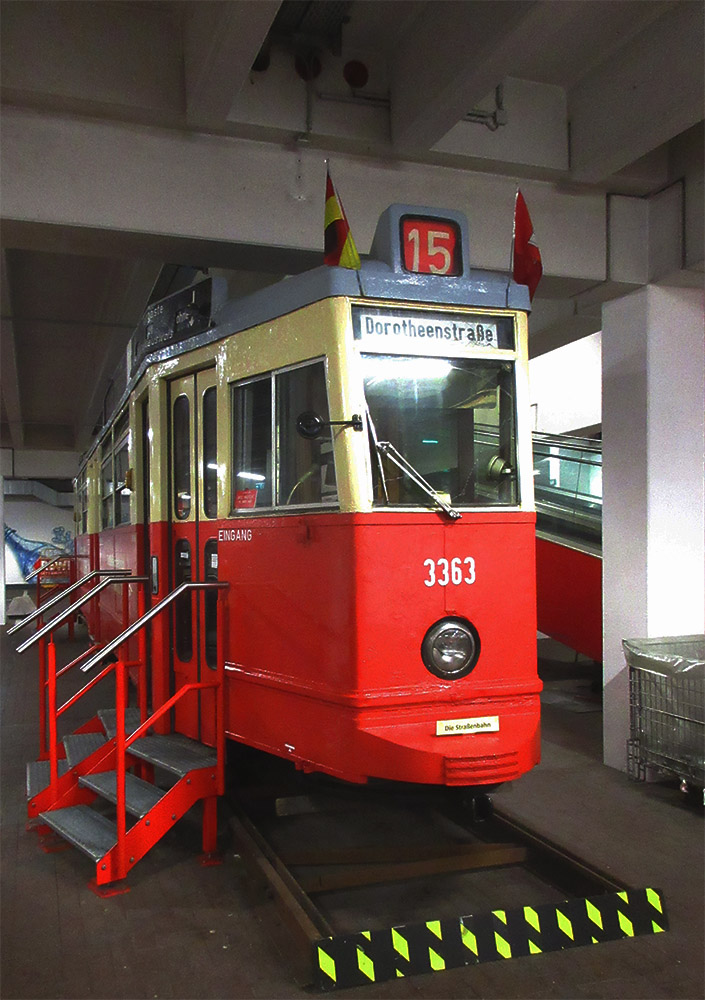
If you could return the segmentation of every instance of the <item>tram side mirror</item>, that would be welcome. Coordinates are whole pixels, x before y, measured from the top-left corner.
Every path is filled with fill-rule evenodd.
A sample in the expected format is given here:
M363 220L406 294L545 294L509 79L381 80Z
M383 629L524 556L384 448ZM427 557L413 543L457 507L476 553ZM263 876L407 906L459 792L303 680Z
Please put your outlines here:
M314 439L321 435L327 425L320 415L313 411L304 411L298 417L296 423L297 432L306 439Z
M321 435L325 428L334 426L351 427L356 431L363 431L363 426L362 417L358 414L354 414L350 420L338 421L324 421L322 417L314 411L304 411L298 417L296 423L297 432L303 437L307 439L314 439Z
M494 455L490 460L487 467L487 479L491 482L498 482L504 477L512 475L513 470L507 461L499 455Z

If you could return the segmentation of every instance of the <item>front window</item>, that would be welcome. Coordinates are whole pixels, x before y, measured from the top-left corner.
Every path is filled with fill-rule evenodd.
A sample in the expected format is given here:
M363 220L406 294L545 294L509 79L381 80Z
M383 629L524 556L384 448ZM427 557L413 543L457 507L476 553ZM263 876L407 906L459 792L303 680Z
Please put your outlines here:
M514 365L511 361L475 358L412 357L395 355L362 354L365 391L371 422L374 504L429 507L428 495L375 447L374 439L390 442L444 500L457 506L517 505L518 499Z

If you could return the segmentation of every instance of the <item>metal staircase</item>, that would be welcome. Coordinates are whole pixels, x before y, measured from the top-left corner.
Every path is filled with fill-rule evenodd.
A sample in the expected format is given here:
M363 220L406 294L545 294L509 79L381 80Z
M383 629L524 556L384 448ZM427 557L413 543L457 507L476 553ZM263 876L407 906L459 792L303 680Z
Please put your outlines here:
M203 804L202 842L205 859L215 859L217 832L217 797L223 794L225 751L223 685L226 582L185 582L147 612L143 587L138 592L138 618L107 644L96 645L58 671L53 631L109 584L144 584L144 578L95 571L62 593L62 597L86 585L94 575L107 577L45 625L41 623L47 604L13 627L13 632L38 619L37 631L17 648L20 653L38 643L40 664L40 759L27 765L28 816L83 852L95 863L95 876L90 886L104 895L116 890L114 883L123 883L130 869L200 800ZM185 591L217 590L218 664L212 680L186 684L149 715L147 710L145 626ZM163 731L171 716L171 709L190 692L213 688L216 719L216 747L209 746L179 733ZM115 677L115 708L100 711L74 732L57 740L57 718L114 671ZM103 669L64 703L57 705L56 678L77 666L87 674L102 663ZM138 707L127 706L127 672L136 670ZM136 635L139 641L138 660L128 660L128 642ZM117 652L118 659L105 665L105 658ZM155 784L155 769L159 769L161 784Z

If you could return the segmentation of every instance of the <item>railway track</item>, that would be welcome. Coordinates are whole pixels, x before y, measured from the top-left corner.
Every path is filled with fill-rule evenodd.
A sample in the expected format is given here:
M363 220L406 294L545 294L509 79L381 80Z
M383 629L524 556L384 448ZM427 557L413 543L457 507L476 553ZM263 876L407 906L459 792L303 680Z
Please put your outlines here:
M382 794L371 789L326 789L319 793L250 797L243 789L235 793L231 823L238 849L251 871L277 901L289 933L287 952L293 957L297 981L328 990L564 949L669 929L662 895L657 889L628 886L498 812L474 821L468 810L438 793Z

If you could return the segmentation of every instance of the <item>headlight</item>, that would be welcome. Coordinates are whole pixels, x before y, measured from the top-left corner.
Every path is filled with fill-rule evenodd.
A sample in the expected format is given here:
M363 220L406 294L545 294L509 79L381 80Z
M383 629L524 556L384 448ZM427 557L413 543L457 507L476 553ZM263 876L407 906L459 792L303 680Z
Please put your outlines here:
M421 655L426 668L432 673L444 679L454 679L465 676L473 669L477 662L480 652L480 640L477 631L471 623L464 619L454 617L442 619L429 628L422 642Z

